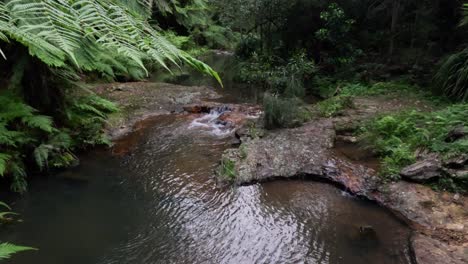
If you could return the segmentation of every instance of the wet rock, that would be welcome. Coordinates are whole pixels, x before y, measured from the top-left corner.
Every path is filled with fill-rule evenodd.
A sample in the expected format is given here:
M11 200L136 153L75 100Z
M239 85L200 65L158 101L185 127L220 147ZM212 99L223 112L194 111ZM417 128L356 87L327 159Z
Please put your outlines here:
M456 127L448 133L446 140L446 142L453 142L462 138L463 138L468 135L468 128L466 128L462 125Z
M415 230L424 234L424 239L414 239L415 251L415 257L422 263L443 263L443 256L440 261L428 262L432 259L424 256L429 254L424 250L424 245L436 247L440 245L440 254L436 252L433 259L444 254L456 261L460 259L451 255L455 249L468 245L468 200L466 196L460 195L455 198L453 194L436 192L429 187L413 182L404 181L389 183L383 183L379 178L374 170L357 164L342 156L337 156L332 149L335 139L336 129L340 129L340 133L348 135L349 129L360 121L368 119L378 113L383 113L403 108L411 103L387 100L383 102L364 99L357 102L357 108L349 110L344 116L332 119L317 119L298 128L269 131L263 138L241 137L243 141L240 148L226 151L222 157L233 161L235 173L235 183L240 184L258 181L263 181L277 177L307 177L311 179L325 179L343 187L350 193L370 199L389 209L411 226ZM443 172L441 160L436 156L422 152L418 154L419 162L406 168L402 173L415 181L422 181L440 176ZM353 229L352 234L357 233L355 238L359 237L360 229ZM371 232L369 228L361 227L364 233ZM244 135L248 133L245 127L239 134ZM443 241L450 241L446 248Z
M334 138L334 131L331 121L325 121L318 124L314 122L299 128L293 129L284 129L268 135L262 138L253 139L245 143L243 149L246 155L241 155L237 149L231 150L225 153L222 157L235 161L237 176L235 181L240 184L255 181L261 181L273 177L290 177L302 174L320 175L323 174L327 164L328 158L325 151L333 146Z
M419 161L411 165L406 167L401 170L400 175L404 177L413 181L422 182L429 180L436 177L439 177L441 174L442 165L440 160L436 157L432 157L424 160Z
M464 264L468 263L468 244L462 245L451 245L424 235L418 234L412 237L411 243L417 264Z

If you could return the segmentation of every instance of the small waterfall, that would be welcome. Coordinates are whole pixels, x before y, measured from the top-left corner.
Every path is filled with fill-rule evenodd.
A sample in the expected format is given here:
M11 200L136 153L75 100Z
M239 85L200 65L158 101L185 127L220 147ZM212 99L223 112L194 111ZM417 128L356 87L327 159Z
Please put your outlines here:
M234 130L233 126L228 122L218 119L225 113L233 111L229 106L223 106L217 107L210 110L210 112L200 117L193 120L189 126L189 129L199 129L207 132L212 135L222 137L230 135Z

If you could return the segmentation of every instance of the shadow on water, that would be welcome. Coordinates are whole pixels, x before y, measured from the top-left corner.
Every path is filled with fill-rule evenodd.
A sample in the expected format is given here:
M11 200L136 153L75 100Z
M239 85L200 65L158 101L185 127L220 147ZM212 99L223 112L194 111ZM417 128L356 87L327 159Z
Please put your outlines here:
M1 230L1 240L39 247L39 251L20 254L7 263L23 264L44 263L51 264L202 263L410 263L408 241L410 230L387 212L372 203L355 198L328 184L305 181L279 181L236 187L219 186L213 174L221 153L230 146L230 139L217 137L212 134L190 127L191 119L187 116L161 116L153 119L138 132L118 141L113 151L98 150L83 156L80 166L48 178L33 180L29 193L14 202L13 206L22 216L24 223L13 225Z

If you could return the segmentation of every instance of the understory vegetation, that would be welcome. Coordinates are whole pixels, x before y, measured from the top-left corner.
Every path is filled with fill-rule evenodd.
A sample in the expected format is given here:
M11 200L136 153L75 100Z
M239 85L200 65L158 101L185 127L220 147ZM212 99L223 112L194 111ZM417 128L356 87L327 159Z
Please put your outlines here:
M383 116L374 120L362 128L362 135L379 154L383 156L383 165L382 175L390 177L398 177L400 171L402 167L409 165L416 160L416 150L429 150L429 151L442 154L443 158L447 159L468 153L468 138L452 139L449 138L450 132L457 128L463 128L468 119L468 104L454 104L440 110L432 112L422 112L414 110Z

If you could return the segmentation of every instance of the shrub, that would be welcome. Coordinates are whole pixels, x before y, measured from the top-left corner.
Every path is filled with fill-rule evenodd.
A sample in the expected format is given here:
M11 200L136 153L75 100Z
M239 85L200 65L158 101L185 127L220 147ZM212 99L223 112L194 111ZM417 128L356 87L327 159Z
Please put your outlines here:
M298 126L310 118L308 111L303 108L301 100L297 98L284 98L266 93L264 96L263 104L264 108L265 128L269 129L280 128L288 128Z
M262 44L260 38L252 34L243 37L240 41L236 49L236 55L240 57L245 59L247 58L251 58L256 52L260 50Z
M262 85L269 90L277 94L287 97L304 97L305 93L305 89L304 82L309 76L317 71L315 64L307 58L304 52L299 52L294 55L286 62L277 58L276 60L269 57L262 57L254 53L250 60L242 64L238 75L238 79L243 82L252 83Z
M452 98L457 99L463 101L467 101L468 99L468 49L464 49L463 51L454 54L448 57L442 64L434 78L435 88L439 90L448 96Z

